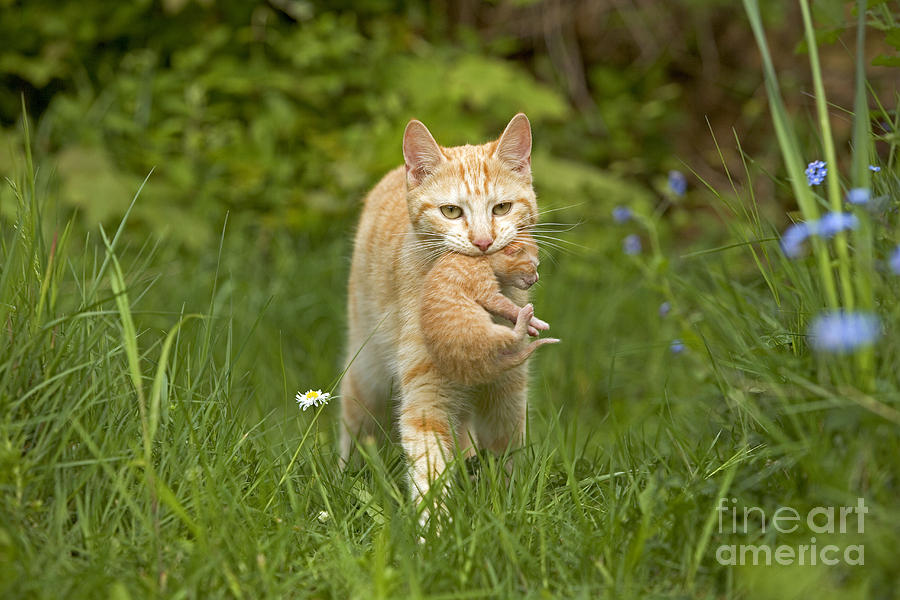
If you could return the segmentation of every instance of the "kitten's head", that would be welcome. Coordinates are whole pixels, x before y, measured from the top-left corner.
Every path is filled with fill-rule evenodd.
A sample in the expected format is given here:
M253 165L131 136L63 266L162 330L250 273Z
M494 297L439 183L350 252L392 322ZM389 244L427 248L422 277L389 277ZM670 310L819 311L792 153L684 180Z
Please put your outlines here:
M496 253L514 240L520 231L533 225L537 218L537 206L531 178L530 155L532 142L530 124L526 116L520 112L509 123L499 139L479 146L440 147L423 123L414 120L409 123L404 134L403 147L407 176L407 200L410 219L414 230L427 239L423 247L444 249L472 256Z
M539 278L537 270L539 263L537 246L531 236L515 240L500 251L490 255L489 259L493 270L499 282L503 285L508 285L524 290L530 288Z

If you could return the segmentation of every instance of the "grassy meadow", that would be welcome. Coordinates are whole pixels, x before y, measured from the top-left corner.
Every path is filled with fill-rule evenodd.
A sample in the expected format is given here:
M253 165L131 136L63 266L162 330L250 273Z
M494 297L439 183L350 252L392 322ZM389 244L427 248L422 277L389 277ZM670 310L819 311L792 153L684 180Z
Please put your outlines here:
M225 159L229 145L211 146L210 116L244 89L227 75L205 100L171 95L172 108L124 103L135 111L133 120L118 118L116 99L180 86L168 72L152 77L140 54L122 67L141 72L88 99L83 88L54 103L38 119L23 115L5 130L4 188L0 191L0 596L4 598L897 598L897 542L900 541L900 119L896 89L880 95L865 79L868 62L854 49L853 105L838 107L827 103L811 13L793 33L806 50L787 58L813 75L809 113L794 112L790 82L779 81L756 0L745 0L742 24L758 43L767 117L762 142L778 157L774 164L743 151L741 130L711 137L713 167L648 156L642 167L623 167L641 140L611 133L621 155L593 156L616 165L607 170L566 155L566 148L591 150L564 117L577 112L522 72L485 58L469 70L503 80L510 89L485 92L484 124L479 122L479 95L463 89L442 111L426 91L405 105L400 98L382 97L386 119L334 132L310 129L301 162L274 172L257 170L293 148L280 141L279 117L301 136L311 117L270 95L253 126L233 134L244 154ZM536 313L563 343L538 350L532 363L528 440L507 476L502 459L481 454L449 472L446 515L421 529L408 499L404 460L398 443L361 447L365 463L342 473L337 458L338 402L300 411L293 395L311 388L336 392L347 349L343 347L345 287L360 194L400 160L405 109L418 108L440 143L481 142L523 105L534 109L534 179L546 228L558 230L543 246ZM347 18L316 19L305 32L320 44L290 58L295 69L361 52L363 42L346 31ZM808 550L807 559L724 565L722 547L748 545ZM877 3L868 13L860 1L848 27L862 49L867 31L890 29L896 16ZM441 46L391 68L425 76L460 59ZM815 329L821 314L858 314L877 320L872 332ZM856 507L861 497L868 512L848 513L846 532L822 526L828 510L806 520L817 507ZM391 16L373 36L383 54L401 37ZM796 528L776 529L771 517L783 506L801 515ZM334 82L314 74L310 94L326 106ZM212 57L216 39L177 59L190 66ZM806 165L817 158L828 162L827 177L810 185ZM338 106L344 123L378 95ZM787 245L789 223L806 223L801 246ZM153 111L185 111L187 121L156 122ZM822 220L827 213L853 216L827 234ZM832 133L832 122L850 121L847 141ZM84 127L79 147L58 137ZM866 189L865 202L845 201L850 189ZM346 76L362 87L363 66Z

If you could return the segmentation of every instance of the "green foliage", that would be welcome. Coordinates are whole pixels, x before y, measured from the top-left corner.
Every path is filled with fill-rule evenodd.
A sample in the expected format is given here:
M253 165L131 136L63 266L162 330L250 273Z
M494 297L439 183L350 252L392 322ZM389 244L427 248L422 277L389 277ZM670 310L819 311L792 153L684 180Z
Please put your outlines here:
M297 23L265 4L217 2L206 7L192 4L158 19L159 6L142 2L114 12L115 19L100 18L95 5L82 13L72 4L48 22L39 19L48 9L33 3L20 11L18 45L5 48L0 64L19 65L9 70L39 88L56 78L66 91L55 95L41 118L38 146L56 154L63 202L82 209L86 222L111 222L123 207L115 202L142 176L154 168L154 185L148 188L144 205L136 208L133 221L155 231L168 230L176 241L197 249L208 248L226 209L239 214L241 221L316 231L323 221L351 214L370 182L398 163L398 134L412 115L423 117L446 144L455 144L496 135L512 114L524 109L537 126L572 115L563 98L512 63L446 46L429 46L408 34L400 15L319 12ZM57 42L66 46L38 72L30 70L27 55L45 51ZM66 22L79 33L71 41L57 23ZM42 51L24 43L44 42ZM7 108L3 113L9 119L16 112Z
M267 249L224 240L220 258L195 268L216 278L184 281L162 247L156 256L124 247L120 227L107 243L85 242L80 251L62 226L55 245L46 188L31 171L14 185L18 220L3 229L0 304L8 343L0 347L0 589L4 596L58 594L70 597L215 596L430 597L462 592L490 596L752 596L778 580L780 591L835 587L843 597L891 590L897 517L892 473L897 469L897 425L871 407L893 407L898 396L891 378L868 409L857 404L863 397L816 380L813 356L797 349L793 313L779 308L742 252L707 252L697 257L624 261L607 219L586 223L563 238L573 252L550 251L534 302L565 342L537 356L528 447L516 453L509 481L502 461L483 455L458 468L446 506L454 520L420 533L405 488L399 447L365 448L364 468L342 474L335 455L336 406L302 414L291 402L295 388L325 387L338 371L341 307L332 298L347 274L342 243L312 247L278 237ZM866 567L805 571L800 579L781 566L728 570L715 564L715 547L736 540L717 531L715 507L722 495L767 508L849 503L861 493L873 509L865 525ZM673 237L655 216L634 208L663 252ZM791 286L799 274L777 264L771 275L782 294L804 297ZM205 317L185 322L183 301L199 306ZM880 356L899 356L896 339L879 345ZM668 341L682 337L689 350L673 356ZM668 318L656 316L663 298L674 303ZM252 417L255 402L268 411L264 418ZM566 221L580 206L556 212ZM887 377L897 365L884 362Z
M597 102L608 136L594 135L595 116L574 111L553 86L481 47L428 42L414 31L424 5L368 2L353 15L313 3L169 2L125 4L115 10L63 6L35 1L1 21L0 71L42 87L59 86L33 128L7 129L2 168L12 182L0 192L0 596L7 597L633 597L888 597L895 592L900 425L898 280L885 263L898 241L897 111L858 86L853 157L835 145L839 190L871 180L873 199L864 228L847 241L853 299L864 300L867 285L887 334L870 350L846 357L813 354L806 342L808 320L826 306L824 268L840 283L842 257L835 240L795 262L783 257L767 213L785 219L773 196L789 196L790 182L739 151L744 178L724 167L731 188L692 185L684 199L666 191L663 172L671 165L666 129L680 118L672 103L685 88L669 82L661 65L646 72L595 66L586 75L608 93ZM534 304L563 342L535 356L528 445L516 454L508 477L502 460L482 455L456 467L445 519L420 532L405 490L403 458L397 444L364 448L364 467L341 473L336 457L337 406L300 413L291 399L297 389L327 388L344 365L343 301L353 220L363 191L398 161L398 140L406 119L419 115L448 144L484 140L521 108L535 121L534 171L545 221L561 223L544 246ZM832 541L866 544L866 567L723 567L714 560L716 547L727 542L809 544L809 536L719 532L715 509L722 496L765 509L868 503L865 533ZM778 113L788 161L806 161L796 120ZM620 241L630 232L642 236L646 250L638 257L623 257ZM819 210L834 199L802 187L804 210ZM18 115L20 98L1 88L3 119ZM609 210L621 202L636 214L629 224L613 224ZM874 3L869 22L887 22L881 3ZM859 165L882 165L877 178ZM675 338L687 349L672 353Z

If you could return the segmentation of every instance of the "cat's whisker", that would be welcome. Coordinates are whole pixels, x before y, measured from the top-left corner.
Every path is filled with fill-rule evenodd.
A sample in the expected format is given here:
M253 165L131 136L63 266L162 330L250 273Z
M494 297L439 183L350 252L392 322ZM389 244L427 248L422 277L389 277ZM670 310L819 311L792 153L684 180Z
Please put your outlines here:
M414 269L419 270L427 264L431 262L435 262L450 252L450 250L443 247L433 249L422 255L414 264Z
M569 233L572 229L570 228L562 229L542 228L537 229L527 229L524 231L531 233L556 234Z
M523 229L530 231L539 231L544 230L558 232L564 232L572 230L584 223L583 221L576 223L559 223L551 222L537 223L533 225L524 226Z
M538 248L552 248L560 252L570 254L575 254L575 249L558 244L551 241L541 240ZM584 247L580 247L579 250L583 248Z
M556 242L563 244L574 246L580 246L580 244L573 242L554 236L547 234L532 234L532 237L537 240L544 240Z
M537 220L541 215L545 214L551 211L543 211L545 212L540 212L534 215L528 214L524 215L519 218L517 222L520 224L525 223L529 223L529 222L533 225L539 224ZM578 223L583 222L582 220Z
M584 202L577 203L561 207L551 208L540 211L537 212L535 216L539 216L545 214L556 212L584 205L586 203Z
M417 242L407 247L408 249L417 251L420 250L424 250L442 247L446 247L446 243L443 241L432 240L428 241Z
M556 265L560 265L558 261L553 254L547 249L542 247L538 247L539 256L543 255L543 256L547 258ZM539 283L541 283L539 279Z
M436 239L431 239L413 240L408 242L410 247L418 247L425 244L446 244L446 240L442 239L434 238Z
M439 234L426 232L413 233L406 231L403 232L391 234L391 237L401 237L406 236L415 238L434 239L444 239L445 236L443 234Z
M442 251L445 247L436 245L434 246L424 247L418 248L419 252L419 258L426 258L436 254Z
M583 249L589 250L590 248L577 243L553 236L544 234L532 234L532 237L543 242L553 242Z
M538 245L534 239L530 236L521 234L517 234L510 242L531 247L538 247Z
M560 239L553 236L548 236L544 237L540 236L532 236L541 243L554 243L559 245L563 245L567 247L579 248L584 249L588 249L587 247L577 243L566 240Z
M438 247L444 247L447 245L442 241L432 240L434 241L424 241L415 243L408 246L408 249L416 250L433 248Z
M572 226L576 226L584 223L584 220L582 220L573 223L569 222L541 222L535 224L537 225L551 225Z
M558 236L547 233L529 233L534 239L555 241L568 244L577 245L576 243L562 238Z

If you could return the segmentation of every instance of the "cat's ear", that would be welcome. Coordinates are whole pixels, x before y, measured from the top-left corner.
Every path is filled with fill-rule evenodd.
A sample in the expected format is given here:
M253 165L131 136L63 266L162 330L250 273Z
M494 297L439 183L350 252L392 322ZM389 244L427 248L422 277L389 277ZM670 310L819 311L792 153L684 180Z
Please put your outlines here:
M403 140L403 152L406 168L409 185L417 185L439 165L445 159L439 146L430 132L422 122L413 119L408 124L405 130Z
M524 113L517 113L508 124L498 142L494 155L514 170L526 174L530 174L532 139L530 122Z

